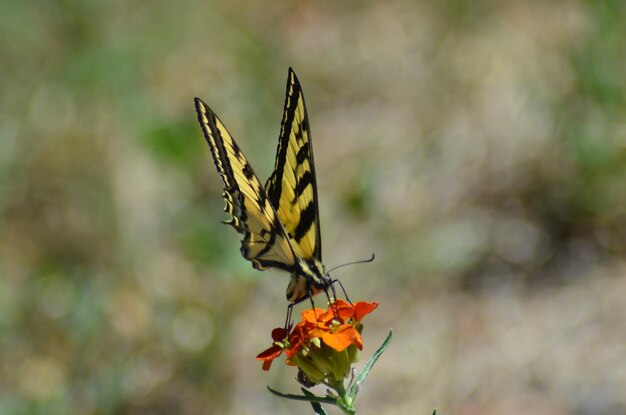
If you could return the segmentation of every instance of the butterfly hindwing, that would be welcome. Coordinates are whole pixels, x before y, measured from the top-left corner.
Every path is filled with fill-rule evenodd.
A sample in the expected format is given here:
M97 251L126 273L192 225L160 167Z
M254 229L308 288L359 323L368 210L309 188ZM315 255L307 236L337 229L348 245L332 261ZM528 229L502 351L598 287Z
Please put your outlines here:
M266 191L270 202L274 208L284 228L291 238L299 247L303 257L308 259L313 258L321 261L321 250L320 227L317 198L317 190L309 123L302 90L294 71L290 67L287 85L287 89L274 171L266 183Z
M245 157L223 124L211 109L197 97L195 103L200 125L206 140L210 147L215 164L225 185L223 196L226 202L226 210L232 217L227 223L232 225L236 230L244 235L241 248L242 255L253 263L254 268L262 270L272 266L292 272L296 259L288 237L274 208L268 198L265 190Z

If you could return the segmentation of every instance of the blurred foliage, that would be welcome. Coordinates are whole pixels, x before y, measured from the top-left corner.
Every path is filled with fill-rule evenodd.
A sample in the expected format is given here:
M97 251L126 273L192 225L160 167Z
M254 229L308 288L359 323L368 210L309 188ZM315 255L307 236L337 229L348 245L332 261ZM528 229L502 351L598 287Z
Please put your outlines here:
M0 414L110 414L293 413L265 395L264 383L280 383L290 376L276 369L268 379L255 365L253 356L267 346L269 329L282 324L286 277L257 273L239 256L239 236L222 224L221 184L196 124L192 98L199 95L216 110L240 144L261 178L268 177L273 161L288 65L295 68L305 89L316 154L325 257L328 266L377 254L375 265L342 269L339 275L353 297L390 304L380 324L397 323L431 293L447 305L452 295L468 295L476 308L463 303L462 315L497 300L498 291L521 287L537 292L573 286L626 259L626 4L618 0L554 2L372 1L179 2L17 1L0 1L0 361ZM437 405L448 413L493 413L473 404L492 395L480 389L465 393L459 376L448 388L426 389L438 375L417 370L402 381L423 386L424 411ZM562 413L595 413L577 392L580 385L573 375L553 397ZM624 374L613 382L593 381L611 413L625 412L626 400L617 391ZM542 374L523 385L532 391L554 380ZM472 341L471 335L445 343L450 353ZM383 413L389 398L367 401ZM443 318L432 311L428 327L437 327ZM620 332L605 322L608 333ZM620 345L624 337L608 337Z

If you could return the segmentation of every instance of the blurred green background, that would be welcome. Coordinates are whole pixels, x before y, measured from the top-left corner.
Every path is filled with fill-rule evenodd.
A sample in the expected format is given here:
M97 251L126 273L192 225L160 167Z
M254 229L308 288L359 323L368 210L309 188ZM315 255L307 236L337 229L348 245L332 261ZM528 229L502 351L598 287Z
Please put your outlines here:
M626 414L626 23L626 3L619 1L292 1L0 1L0 414L214 414L309 413L309 408L270 396L265 385L296 394L295 371L277 364L267 374L253 358L270 344L270 330L283 324L287 275L277 271L257 272L239 254L239 235L225 225L220 182L196 121L192 97L201 96L223 119L263 181L272 171L288 66L293 66L305 90L315 150L326 267L377 255L376 262L337 270L352 299L382 303L366 325L364 361L393 326L394 341L362 389L360 413L430 414L435 406L443 414Z

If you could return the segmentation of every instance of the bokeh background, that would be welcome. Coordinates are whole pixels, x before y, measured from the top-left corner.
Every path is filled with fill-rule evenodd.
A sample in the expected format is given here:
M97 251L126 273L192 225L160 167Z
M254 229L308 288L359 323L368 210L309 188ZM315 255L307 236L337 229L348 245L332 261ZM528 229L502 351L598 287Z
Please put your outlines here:
M453 414L626 414L626 3L619 1L278 1L0 1L0 414L217 414L310 413L310 407L270 396L265 385L296 394L295 372L277 363L268 374L253 357L269 345L269 330L283 324L287 275L277 271L257 272L239 255L239 235L225 225L220 182L196 121L192 98L200 95L223 119L264 182L272 170L288 66L293 66L303 86L311 120L318 179L325 264L329 267L377 254L375 262L336 271L353 300L380 301L380 308L366 321L364 361L393 327L394 340L362 389L357 407L365 414Z

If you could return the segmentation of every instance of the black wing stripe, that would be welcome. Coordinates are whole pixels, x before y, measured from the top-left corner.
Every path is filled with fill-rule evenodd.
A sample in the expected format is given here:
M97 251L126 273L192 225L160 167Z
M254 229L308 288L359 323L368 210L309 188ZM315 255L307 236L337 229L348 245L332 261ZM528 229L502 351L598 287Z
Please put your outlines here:
M301 178L298 179L297 182L295 189L295 196L293 202L292 200L292 204L295 204L306 188L307 186L312 185L313 181L313 179L312 175L310 171L306 171Z
M309 230L313 224L316 216L316 205L312 202L307 205L307 207L301 211L301 217L299 222L296 228L293 236L296 241L300 241Z
M287 81L287 96L285 101L284 116L281 125L281 130L275 166L275 170L270 179L272 190L269 195L270 201L276 210L280 203L280 196L282 192L282 180L278 179L282 176L286 161L289 146L288 144L294 117L295 117L297 105L298 105L300 89L293 87L291 78L292 74L290 69L290 75ZM289 91L293 88L293 95L289 95Z
M226 153L227 152L223 144L223 139L219 130L216 125L215 116L213 113L206 113L205 115L208 120L208 126L210 130L210 134L205 133L204 135L205 139L209 145L210 149L213 154L214 163L218 169L225 185L229 187L236 187L236 182L232 181L233 173L230 165L224 165L223 161L227 160ZM202 115L201 109L197 106L198 114ZM201 124L204 133L205 124ZM211 137L218 137L217 141Z
M296 160L298 165L299 165L303 164L309 157L308 145L303 145L298 151L296 155ZM301 132L299 135L300 141L301 141L302 136Z

